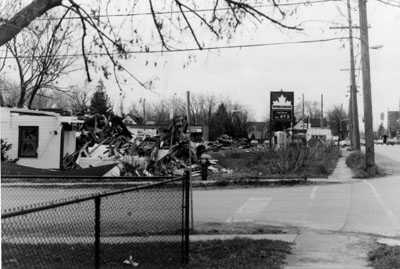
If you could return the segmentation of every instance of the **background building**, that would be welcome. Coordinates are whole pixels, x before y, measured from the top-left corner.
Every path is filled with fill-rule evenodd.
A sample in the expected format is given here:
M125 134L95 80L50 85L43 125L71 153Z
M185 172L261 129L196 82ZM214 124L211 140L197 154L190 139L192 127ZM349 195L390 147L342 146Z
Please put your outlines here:
M388 111L387 113L388 117L387 118L387 123L388 135L390 138L397 137L395 136L399 137L400 129L400 111Z

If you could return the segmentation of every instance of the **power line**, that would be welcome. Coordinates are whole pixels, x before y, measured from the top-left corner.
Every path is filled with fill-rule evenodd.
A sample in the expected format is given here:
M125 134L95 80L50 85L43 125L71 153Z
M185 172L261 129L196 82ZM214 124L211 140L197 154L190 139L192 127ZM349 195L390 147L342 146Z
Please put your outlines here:
M153 15L153 12L142 12L141 13L137 13L115 14L109 14L93 15L93 18L114 17L125 17L144 16ZM308 5L320 3L333 2L339 2L342 0L317 0L313 1L307 1L291 3L282 3L278 6L285 6L304 5ZM198 13L205 12L211 12L218 11L231 10L231 8L218 8L214 9L194 9L190 11L182 11L185 13L200 12ZM154 12L154 15L161 15L172 14L183 13L180 11L160 11L158 12ZM62 19L74 20L75 19L88 18L87 16L69 16ZM257 8L270 7L276 7L272 4L256 5L251 7ZM35 20L59 20L62 18L39 18Z
M389 5L391 6L400 8L400 3L395 1L383 0L376 0L379 2L383 4Z
M301 44L318 43L327 42L338 40L348 39L348 37L337 37L333 38L322 39L312 40L306 40L287 42L277 42L269 43L249 44L235 45L221 46L217 46L198 48L177 49L165 50L158 50L136 51L127 51L126 54L144 54L167 53L185 52L198 51L207 51L227 49L244 48L262 47L267 46L288 45ZM83 53L79 53L75 54L71 54L49 55L35 55L27 56L22 55L18 58L40 58L53 57L57 58L62 57L70 57L83 56ZM118 53L109 53L111 54L103 53L85 53L86 56L100 56L117 55L121 55ZM0 59L13 59L13 56L7 56L5 57L0 57Z

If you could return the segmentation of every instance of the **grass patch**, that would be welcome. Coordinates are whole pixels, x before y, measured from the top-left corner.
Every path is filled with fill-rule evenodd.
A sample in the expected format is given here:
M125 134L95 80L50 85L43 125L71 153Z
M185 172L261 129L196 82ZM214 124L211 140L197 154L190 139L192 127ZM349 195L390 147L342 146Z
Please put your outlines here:
M232 240L215 240L190 243L190 265L186 268L280 268L284 263L286 256L291 252L291 244L279 241L241 239L237 238ZM94 250L93 245L85 244L14 244L2 243L2 265L7 268L19 268L23 267L40 268L94 268ZM161 242L145 243L101 244L101 259L100 264L101 268L128 268L123 262L131 255L134 262L140 263L138 268L182 268L181 243Z
M209 179L227 181L247 179L279 179L283 178L288 179L311 178L325 178L332 173L340 156L340 151L334 147L316 146L318 147L290 147L284 150L276 150L266 149L262 151L251 152L241 151L224 151L211 153L212 158L217 159L220 165L234 172L230 174L211 174ZM226 184L224 181L220 184Z
M369 252L368 257L371 264L375 269L385 269L400 268L400 246L399 246L378 245L380 246Z
M232 240L213 240L206 242L197 242L191 243L190 262L189 268L281 268L285 261L287 255L291 253L291 244L282 241L262 240L253 240L242 238L236 238Z
M2 243L2 265L6 268L94 268L94 244L12 244ZM139 263L140 268L180 268L182 264L181 242L177 242L162 242L140 243L101 244L100 257L100 268L125 268L130 267L123 263L131 255L134 262Z

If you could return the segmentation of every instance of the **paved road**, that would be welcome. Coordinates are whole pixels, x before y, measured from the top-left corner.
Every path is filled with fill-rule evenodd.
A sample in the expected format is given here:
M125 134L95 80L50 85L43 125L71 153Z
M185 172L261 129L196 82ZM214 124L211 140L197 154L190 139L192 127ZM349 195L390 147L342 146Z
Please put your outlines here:
M387 236L400 236L400 174L369 180L362 180L350 183L340 184L283 188L259 188L253 189L198 191L194 191L194 219L198 222L214 221L219 222L256 222L288 226L296 226L336 231L368 233ZM376 153L380 155L377 159L391 160L394 165L400 164L400 146L376 146Z
M375 145L375 151L376 153L392 160L400 163L400 145Z
M270 188L233 190L194 191L194 219L198 222L257 222L269 224L288 226L295 226L351 232L362 232L390 236L400 236L400 195L400 177L392 177L378 180L362 181L356 183L285 188Z
M78 197L101 192L109 190L108 188L68 188L67 189L61 188L41 188L37 187L33 188L29 187L5 187L4 184L1 188L1 207L2 211L8 209L20 207L54 201L66 198Z

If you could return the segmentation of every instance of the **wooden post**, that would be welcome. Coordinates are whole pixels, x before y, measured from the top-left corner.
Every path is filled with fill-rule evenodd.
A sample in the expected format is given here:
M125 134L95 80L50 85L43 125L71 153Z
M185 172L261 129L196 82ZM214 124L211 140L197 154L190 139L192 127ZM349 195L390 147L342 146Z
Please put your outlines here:
M360 29L361 51L362 73L363 88L364 104L364 117L365 139L365 147L366 170L369 175L376 175L376 170L374 148L373 120L371 89L370 67L369 48L368 32L367 9L367 0L359 0L359 13Z
M349 27L350 56L351 84L350 93L351 97L352 117L352 129L353 145L356 150L360 150L360 138L359 125L358 114L357 93L357 89L355 77L355 67L354 50L353 39L352 24L351 9L350 0L347 0L348 19Z

